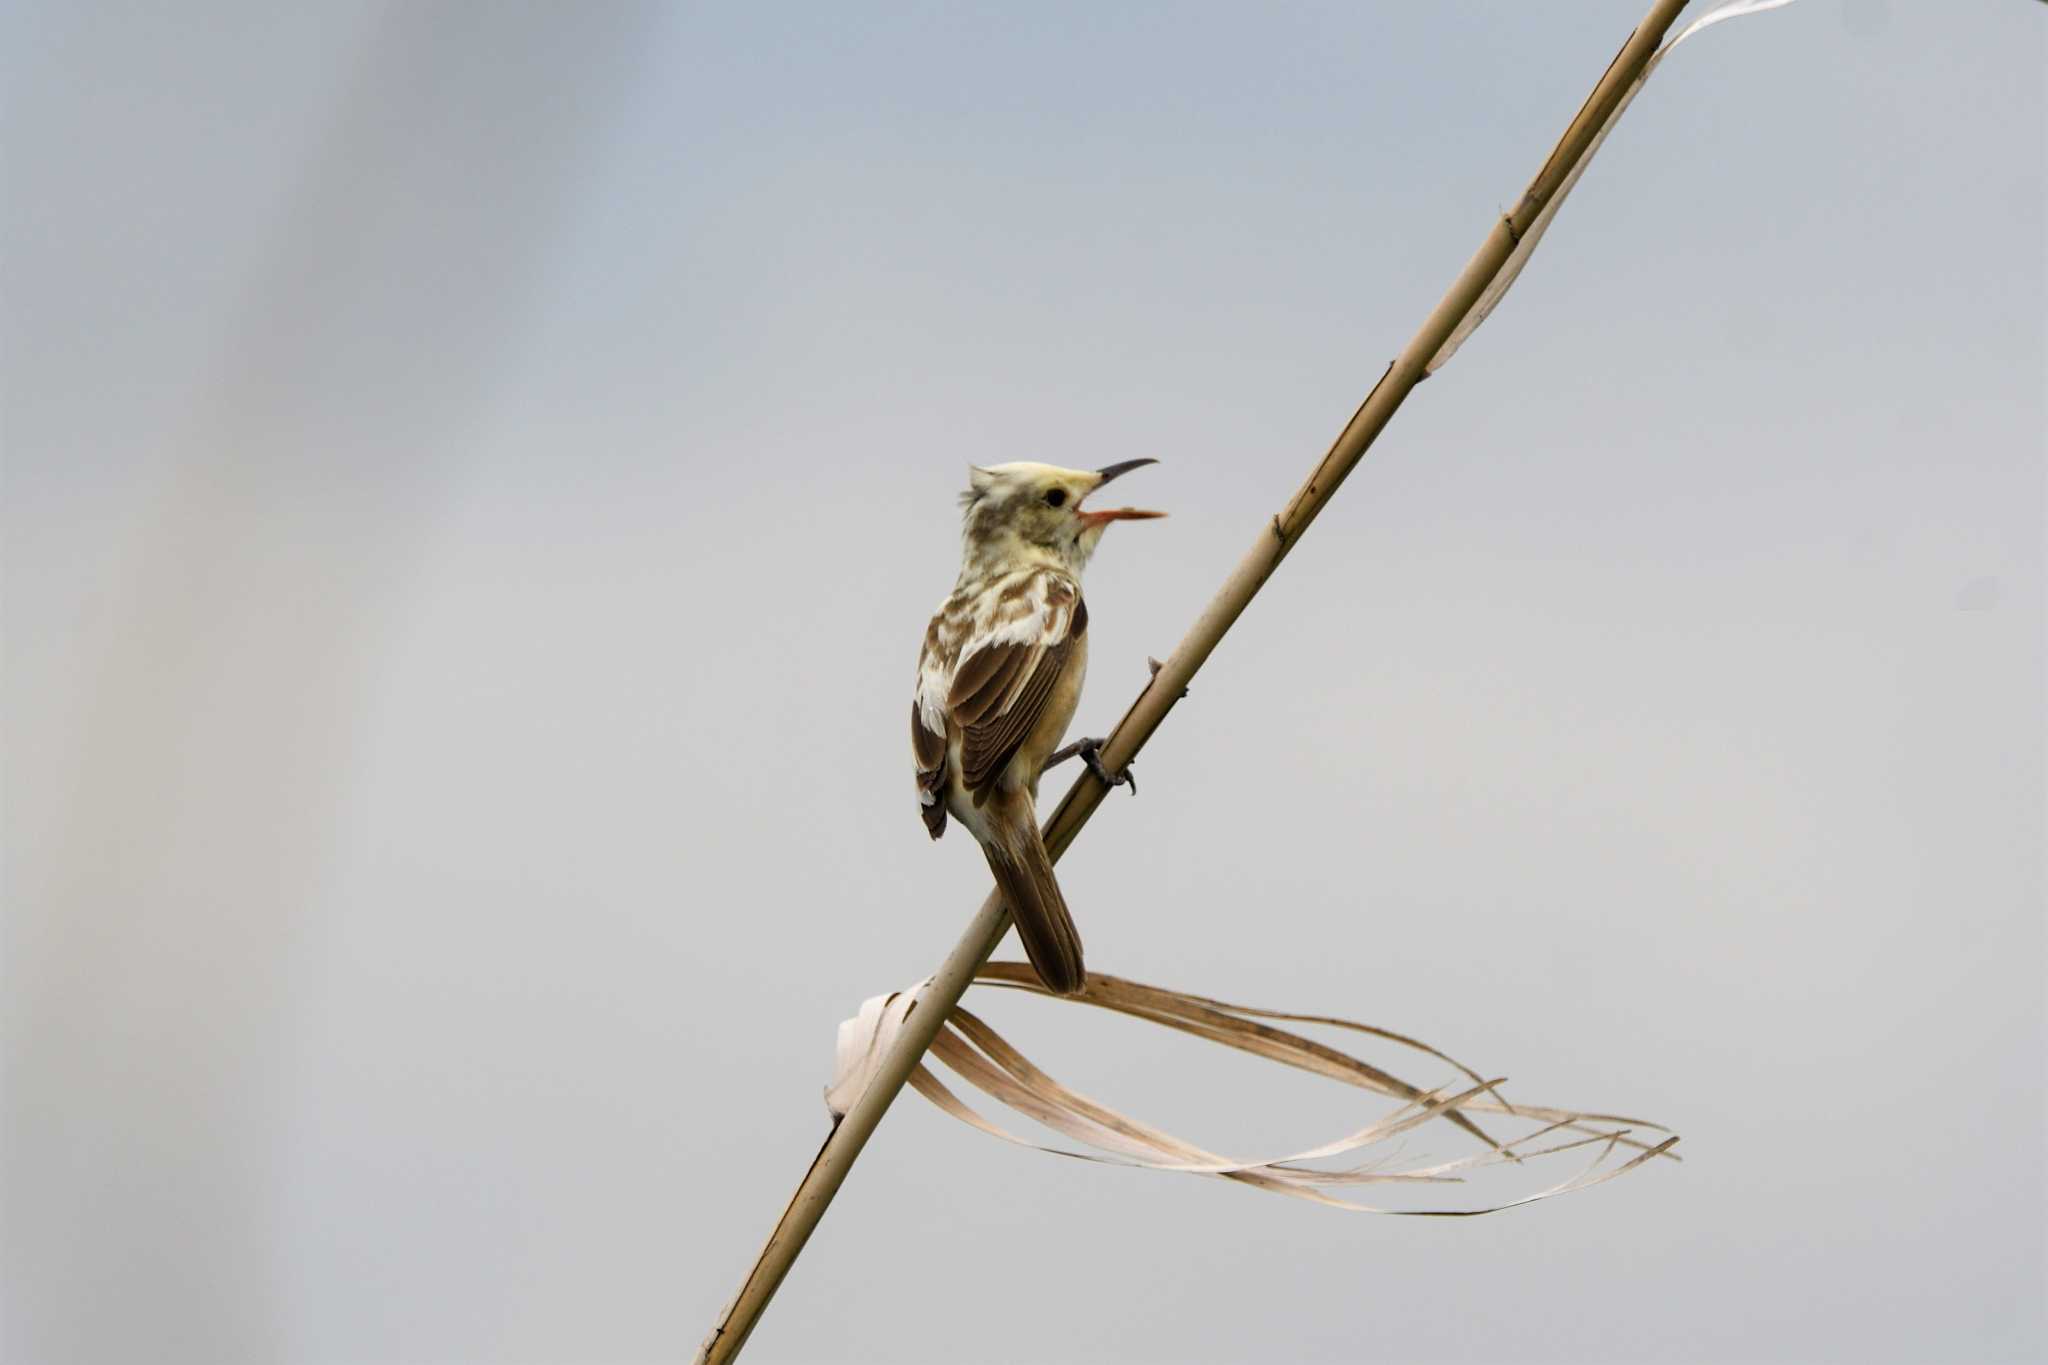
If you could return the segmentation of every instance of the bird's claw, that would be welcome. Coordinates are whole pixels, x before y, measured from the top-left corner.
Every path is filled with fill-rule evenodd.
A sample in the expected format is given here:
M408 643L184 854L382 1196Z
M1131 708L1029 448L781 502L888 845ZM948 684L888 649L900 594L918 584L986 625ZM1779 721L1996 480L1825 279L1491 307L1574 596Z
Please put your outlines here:
M1134 776L1128 762L1122 774L1112 775L1101 759L1100 751L1106 740L1090 737L1077 740L1057 750L1048 756L1040 771L1046 771L1072 757L1080 757L1093 775L1111 789L1119 785L1129 786L1134 796L1137 790Z
M1138 793L1134 775L1128 762L1122 773L1112 775L1100 757L1101 739L1085 739L1079 742L1076 751L1090 771L1108 788L1113 789L1119 785L1128 786L1134 796Z

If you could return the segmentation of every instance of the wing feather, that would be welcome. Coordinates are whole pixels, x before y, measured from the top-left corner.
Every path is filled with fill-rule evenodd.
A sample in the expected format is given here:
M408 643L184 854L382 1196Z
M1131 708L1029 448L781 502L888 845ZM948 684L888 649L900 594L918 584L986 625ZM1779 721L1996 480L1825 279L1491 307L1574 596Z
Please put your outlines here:
M946 794L949 784L948 733L957 730L961 738L961 778L978 805L987 799L995 781L1038 724L1075 644L1087 628L1087 613L1076 582L1067 575L1049 569L1029 569L955 592L932 620L920 658L918 688L912 707L912 742L921 812L932 838L940 837L946 822Z
M948 712L963 727L980 724L993 712L999 712L1019 681L1028 677L1045 648L1038 641L982 645L966 657L956 674L948 696Z
M921 815L931 838L936 839L943 835L947 820L945 794L947 761L945 736L931 731L924 725L918 700L913 699L911 711L911 729Z
M1010 704L975 723L963 723L962 780L975 795L978 806L995 779L1039 721L1056 682L1067 663L1072 643L1069 637L1055 645L1028 652L1037 654L1037 662L1028 675L1021 678ZM1019 672L1027 654L1021 650L1016 664Z
M1076 583L1062 574L1037 570L994 593L995 608L980 639L968 643L948 697L948 711L962 733L961 778L979 804L986 799L992 784L1042 718L1047 703L1087 620Z

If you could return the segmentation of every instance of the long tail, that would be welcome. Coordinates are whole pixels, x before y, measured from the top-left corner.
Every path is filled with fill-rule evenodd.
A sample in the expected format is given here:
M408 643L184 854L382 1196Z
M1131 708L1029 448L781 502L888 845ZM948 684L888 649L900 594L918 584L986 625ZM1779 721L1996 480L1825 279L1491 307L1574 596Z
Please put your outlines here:
M1057 994L1074 994L1085 984L1082 944L1057 882L1029 803L1021 803L1021 810L1003 812L990 822L996 838L982 846L991 871L1009 905L1028 958L1047 988Z

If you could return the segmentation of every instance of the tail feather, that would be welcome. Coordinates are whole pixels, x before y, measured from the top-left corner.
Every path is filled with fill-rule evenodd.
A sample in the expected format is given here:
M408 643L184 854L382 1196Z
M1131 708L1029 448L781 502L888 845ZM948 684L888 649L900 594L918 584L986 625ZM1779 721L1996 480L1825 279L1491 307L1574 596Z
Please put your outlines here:
M1021 820L1007 823L999 839L983 845L988 864L1008 904L1028 958L1042 981L1054 994L1076 994L1086 981L1081 941L1053 872L1052 864L1027 806Z

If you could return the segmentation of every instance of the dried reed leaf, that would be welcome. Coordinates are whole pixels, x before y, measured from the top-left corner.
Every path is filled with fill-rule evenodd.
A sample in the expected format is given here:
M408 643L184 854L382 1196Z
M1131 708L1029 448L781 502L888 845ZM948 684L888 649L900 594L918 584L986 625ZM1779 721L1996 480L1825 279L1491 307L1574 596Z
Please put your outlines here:
M1508 1208L1596 1185L1671 1151L1678 1139L1659 1125L1580 1111L1510 1103L1499 1085L1423 1041L1345 1018L1252 1008L1092 972L1081 994L1051 997L1023 962L991 962L980 968L977 981L1128 1015L1399 1101L1395 1108L1355 1131L1287 1155L1248 1160L1222 1155L1121 1113L1063 1084L1033 1063L977 1015L957 1007L942 1026L928 1054L980 1093L1089 1150L1048 1145L1014 1133L977 1111L922 1064L911 1074L910 1085L942 1111L986 1134L1017 1145L1079 1160L1221 1178L1344 1210L1426 1216L1466 1216ZM1370 1184L1457 1184L1470 1171L1508 1163L1519 1164L1570 1152L1590 1152L1591 1160L1573 1174L1532 1194L1476 1208L1388 1209L1337 1197L1326 1188ZM826 1100L836 1117L849 1109L916 1004L919 988L871 998L839 1029L836 1072ZM1421 1088L1366 1060L1268 1021L1309 1024L1356 1033L1417 1054L1450 1069L1456 1077L1434 1088ZM1435 1123L1452 1125L1484 1145L1483 1151L1432 1163L1396 1166L1391 1155L1361 1155L1350 1165L1328 1168L1305 1164L1361 1154ZM1470 1116L1474 1111L1525 1130L1503 1140L1484 1130Z
M1624 112L1665 57L1680 44L1700 31L1726 20L1782 8L1795 0L1731 0L1694 21L1660 47L1645 65L1573 166L1550 200L1519 239L1511 256L1425 367L1431 374L1447 363L1468 337L1484 323L1517 279L1556 214Z

